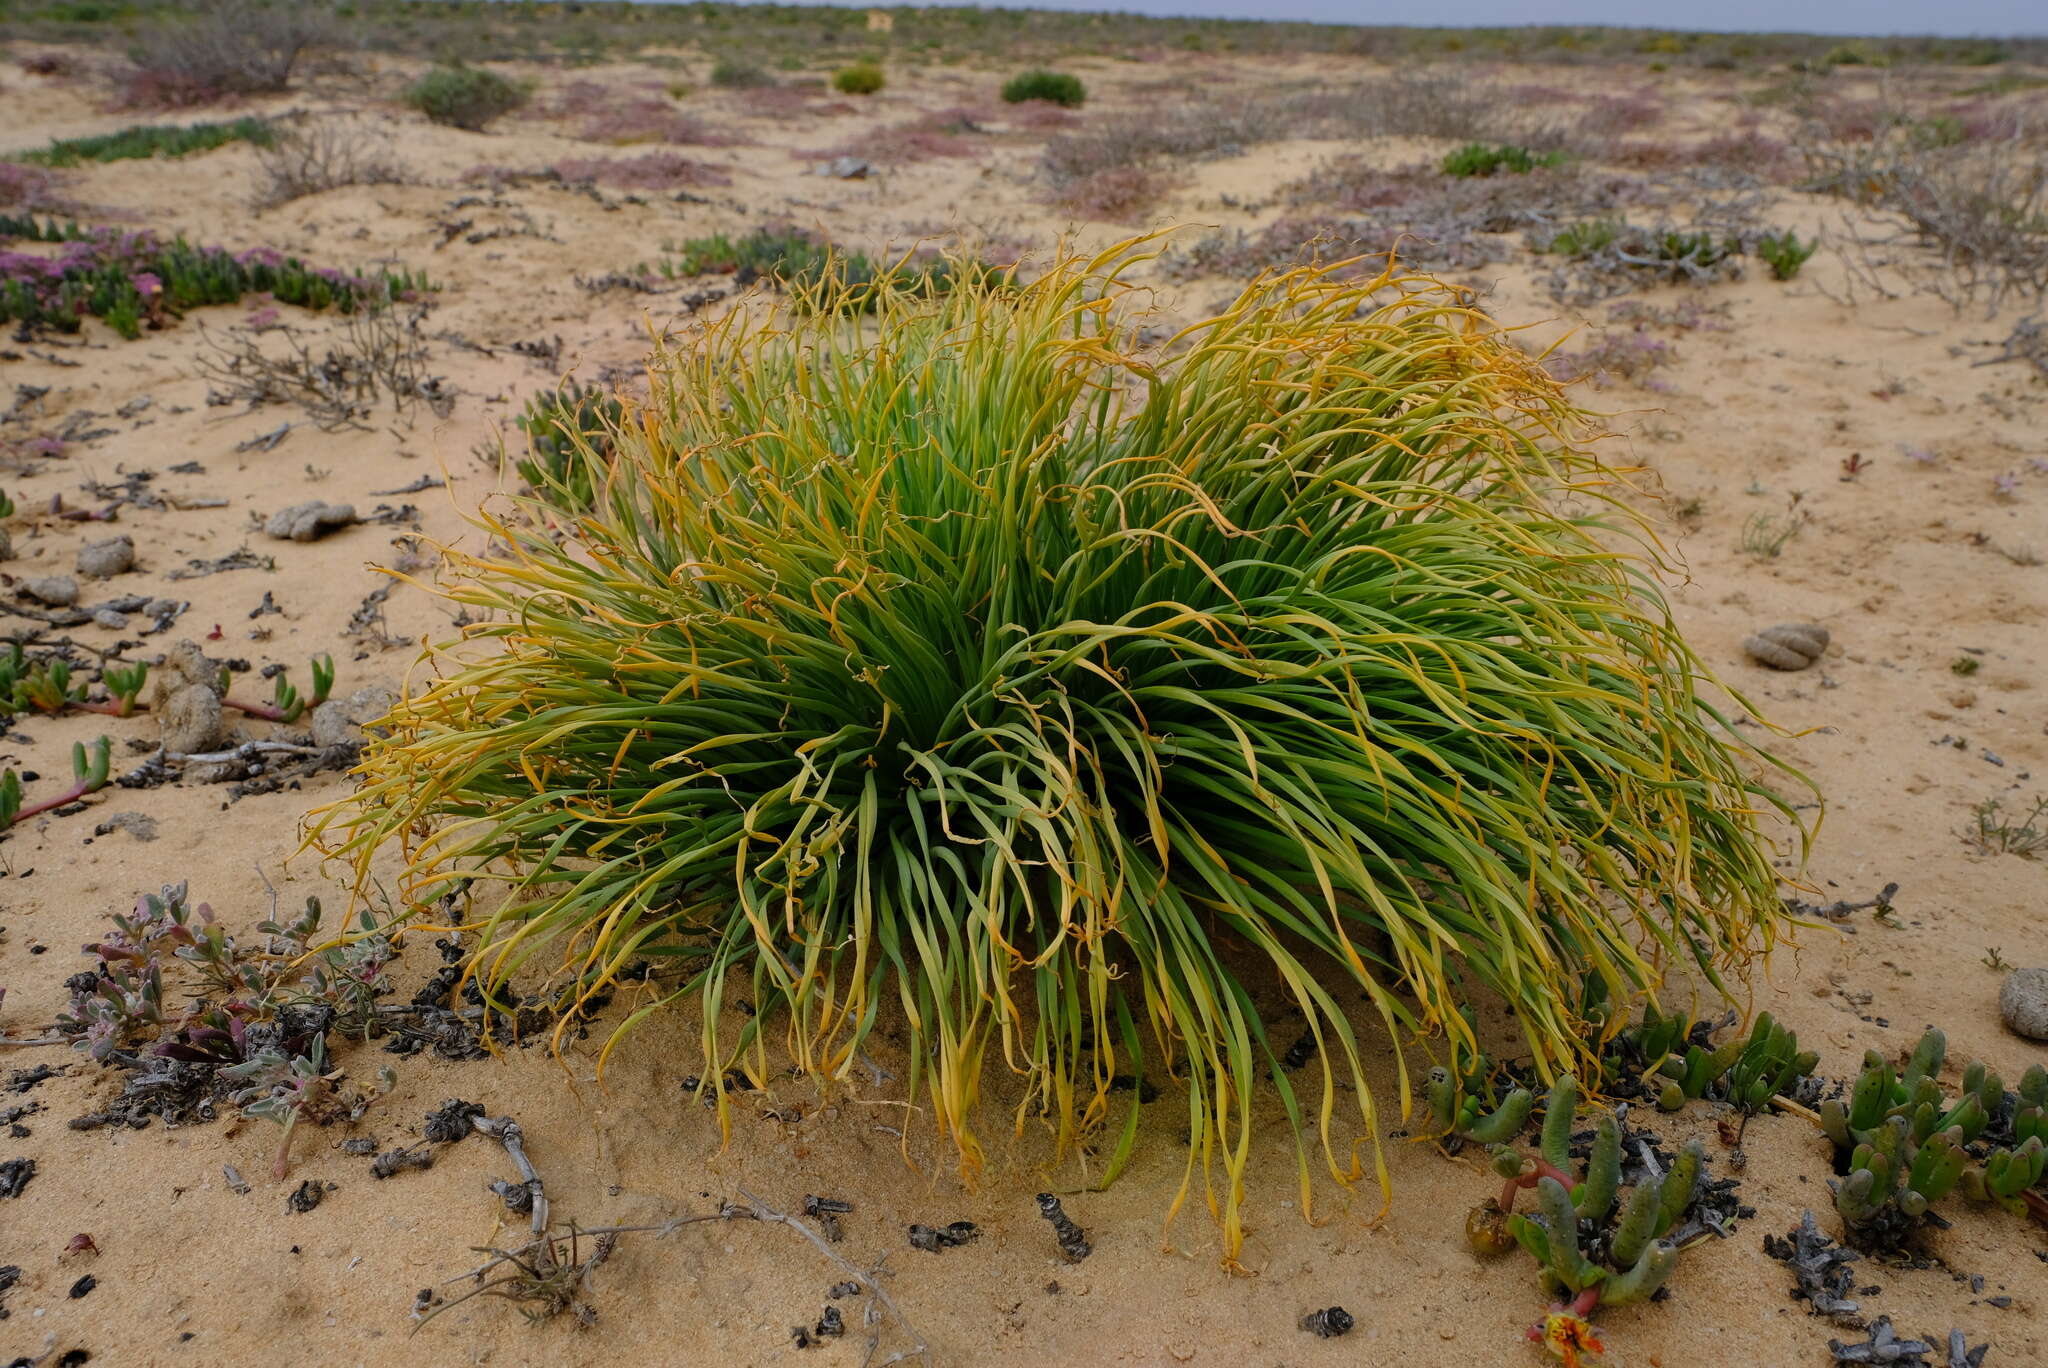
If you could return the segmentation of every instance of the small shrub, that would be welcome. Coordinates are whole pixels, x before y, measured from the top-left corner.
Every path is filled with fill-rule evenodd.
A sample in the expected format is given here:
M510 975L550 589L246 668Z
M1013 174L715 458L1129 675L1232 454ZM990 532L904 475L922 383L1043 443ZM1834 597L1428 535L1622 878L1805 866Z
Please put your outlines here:
M186 125L135 125L107 134L53 141L48 147L18 154L19 160L57 168L160 156L179 157L207 151L241 140L263 148L273 144L278 131L269 120L248 116L228 122L197 123Z
M56 195L54 179L46 168L0 160L0 210L28 214L60 208L61 204Z
M1539 167L1552 167L1561 164L1564 158L1562 152L1537 153L1525 147L1508 144L1490 145L1474 142L1446 154L1441 165L1446 174L1459 177L1491 176L1504 171L1517 174L1527 173Z
M833 88L844 94L866 96L884 89L887 80L880 66L872 62L862 61L840 69L834 73L832 80Z
M452 411L454 391L426 369L425 304L405 308L373 307L359 309L322 340L318 351L292 327L273 323L233 330L223 336L209 335L194 368L209 383L208 404L242 403L251 409L272 403L297 407L325 432L351 427L364 430L380 402L389 399L398 417L410 424L415 406L422 403L442 418ZM272 333L280 339L275 345L265 340Z
M405 94L405 102L425 115L433 123L480 132L493 120L526 104L530 93L521 85L485 69L469 67L446 67L431 71L414 83Z
M987 1059L1002 1060L1065 1149L1100 1144L1105 1178L1122 1173L1145 1124L1144 1087L1172 1088L1188 1178L1213 1194L1227 1263L1238 1259L1251 1140L1287 1104L1300 1140L1299 1172L1257 1175L1295 1195L1314 1147L1339 1182L1354 1169L1334 1109L1365 1146L1386 1130L1367 1085L1359 1012L1391 1036L1440 1022L1460 1067L1477 1049L1465 1004L1497 993L1542 1073L1589 1062L1599 1031L1576 1007L1590 978L1621 996L1658 980L1666 957L1733 969L1766 945L1786 916L1758 812L1794 815L1700 691L1706 674L1673 627L1651 568L1537 490L1590 490L1615 478L1571 434L1585 421L1507 337L1483 331L1449 287L1385 299L1305 273L1256 285L1166 359L1133 355L1144 318L1120 275L1152 249L1142 242L929 300L884 289L872 321L809 312L695 335L650 365L652 422L621 424L611 499L569 528L497 526L492 549L449 556L474 626L441 653L434 687L399 703L363 756L361 790L320 818L312 840L373 886L389 846L408 857L399 897L423 911L488 868L512 888L482 926L472 965L489 993L565 954L581 1005L638 959L672 954L683 970L661 992L703 1010L704 1092L728 1115L726 1070L833 1072L885 1037L922 1071L914 1094L971 1176L985 1164L976 1105ZM1270 1032L1284 1000L1330 1061L1302 1106ZM1619 497L1600 516L1633 523Z
M1707 283L1739 275L1745 237L1716 227L1664 224L1642 227L1611 217L1580 222L1555 231L1531 234L1529 245L1534 251L1559 258L1563 263L1548 273L1547 286L1555 299L1588 302L1654 283Z
M730 176L721 168L685 157L673 151L659 151L632 158L605 158L569 159L555 163L551 171L561 179L570 182L600 182L620 188L644 190L671 190L730 184Z
M1080 108L1086 101L1085 87L1077 76L1043 69L1037 69L1019 74L1005 83L1001 91L1002 100L1012 104L1036 101L1046 102L1066 108Z
M43 51L23 55L17 62L23 72L31 75L61 77L73 74L76 68L73 59L68 55L60 52Z
M1545 360L1546 369L1561 381L1592 380L1597 386L1603 378L1645 383L1651 372L1671 363L1676 357L1672 344L1640 330L1610 331L1578 352L1553 352Z
M1132 224L1156 207L1168 188L1167 178L1162 174L1137 166L1106 167L1071 181L1059 191L1055 201L1061 209L1096 221Z
M979 121L987 116L971 107L931 112L911 120L871 130L840 145L813 153L822 160L849 156L886 165L902 165L937 158L973 157L986 145L975 139L985 133Z
M716 131L700 119L677 108L664 98L646 97L613 103L587 120L579 131L578 137L586 140L623 145L654 142L706 146L724 145L732 140Z
M284 127L269 146L258 150L259 186L253 202L260 209L272 208L306 196L349 186L396 183L405 175L391 155L390 141L375 129L349 119L330 118L309 124Z
M727 89L753 89L775 85L777 79L758 65L731 57L721 57L714 62L709 75L709 81L714 86Z
M1818 239L1802 242L1795 231L1787 230L1782 233L1766 234L1758 240L1757 254L1770 268L1774 278L1782 281L1794 278L1802 266L1817 250L1819 243Z
M1624 223L1618 219L1605 218L1585 221L1565 227L1554 235L1545 247L1546 251L1574 258L1588 256L1613 244L1620 238L1625 228Z
M200 0L189 17L146 30L131 52L132 68L121 76L121 102L130 107L174 108L213 103L236 96L287 90L294 67L308 48L331 40L335 32L331 15L319 5L298 0Z
M2029 857L2048 853L2048 797L2037 796L2026 813L2017 817L2003 816L2001 800L1995 797L1988 798L1973 808L1974 827L1968 834L1970 841L1981 851L1988 854L2008 853Z

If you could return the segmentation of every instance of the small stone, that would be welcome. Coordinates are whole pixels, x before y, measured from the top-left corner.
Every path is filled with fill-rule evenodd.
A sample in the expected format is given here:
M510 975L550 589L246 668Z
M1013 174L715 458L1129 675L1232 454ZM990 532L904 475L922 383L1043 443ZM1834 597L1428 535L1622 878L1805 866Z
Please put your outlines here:
M2005 1023L2009 1029L2030 1040L2048 1041L2048 968L2032 967L2013 970L2007 977L2000 994L2000 1008Z
M79 588L76 579L69 575L54 575L28 580L21 587L20 592L27 597L50 607L68 607L78 602Z
M371 685L356 691L344 699L331 699L313 710L311 728L314 744L323 747L362 743L365 739L364 727L387 715L398 700L394 691L380 685Z
M814 174L843 180L854 179L865 179L873 169L872 164L863 159L851 156L843 156L820 164L814 169Z
M1786 623L1767 628L1747 638L1742 645L1752 659L1773 669L1793 671L1806 669L1819 660L1829 646L1830 634L1824 626L1807 623Z
M126 535L119 536L88 544L80 549L77 555L77 571L82 576L93 579L106 579L132 570L135 560L135 549L132 539Z
M168 693L158 710L162 743L166 751L173 754L191 754L209 752L222 740L225 730L221 696L210 686L203 684L185 684Z
M110 608L101 607L92 611L92 620L94 624L108 630L119 632L127 629L129 621L127 614Z
M266 534L274 538L305 542L313 541L332 529L351 525L358 521L353 505L328 503L316 500L284 508L271 515L265 525Z

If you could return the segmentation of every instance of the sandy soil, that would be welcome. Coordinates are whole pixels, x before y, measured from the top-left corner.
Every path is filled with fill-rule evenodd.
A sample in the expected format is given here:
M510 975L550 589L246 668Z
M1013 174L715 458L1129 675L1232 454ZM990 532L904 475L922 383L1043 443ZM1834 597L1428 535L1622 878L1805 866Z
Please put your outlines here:
M902 1057L875 1051L889 1078L828 1098L793 1080L739 1109L730 1142L678 1086L696 1068L694 1021L673 1011L639 1028L595 1081L602 1027L556 1060L541 1046L479 1063L397 1060L398 1091L359 1123L306 1136L288 1180L268 1176L276 1129L261 1120L77 1134L64 1121L104 1103L116 1080L64 1048L6 1048L0 1066L62 1068L0 1107L32 1102L0 1154L35 1158L38 1176L0 1211L0 1261L23 1269L0 1325L0 1357L82 1349L110 1364L859 1362L865 1336L852 1298L846 1339L799 1351L788 1328L816 1320L842 1270L781 1227L736 1221L628 1238L594 1278L595 1323L525 1324L513 1306L480 1298L415 1331L414 1292L471 1266L471 1247L520 1239L485 1185L511 1173L502 1151L477 1136L445 1150L432 1169L379 1182L337 1146L352 1134L409 1141L430 1107L457 1095L518 1118L560 1218L587 1226L655 1222L750 1192L787 1211L817 1192L853 1201L840 1251L884 1280L939 1364L1536 1363L1520 1332L1543 1308L1526 1261L1474 1262L1461 1216L1490 1186L1478 1163L1391 1139L1395 1201L1377 1225L1378 1192L1320 1189L1317 1225L1295 1210L1290 1139L1276 1109L1259 1140L1244 1278L1219 1271L1215 1232L1198 1208L1160 1235L1183 1156L1165 1103L1127 1176L1101 1194L1072 1166L1047 1175L1045 1136L1008 1137L1003 1080L991 1080L991 1171L970 1191L901 1097ZM1679 335L1659 393L1620 384L1589 397L1617 413L1613 457L1639 461L1672 497L1652 513L1688 572L1675 601L1697 649L1795 735L1778 747L1825 791L1829 807L1805 876L1829 901L1899 883L1896 918L1806 931L1755 979L1754 1003L1792 1024L1838 1078L1870 1047L1903 1052L1929 1021L2012 1079L2042 1053L2000 1026L1991 948L2016 965L2048 963L2043 863L1977 852L1960 837L1975 803L2048 790L2048 569L2001 552L2048 551L2047 387L2020 365L1976 366L2010 326L1917 297L1838 304L1841 268L1824 252L1791 284L1757 273L1707 292L1718 326ZM409 182L328 192L257 213L249 149L70 172L65 192L92 212L239 248L268 242L337 265L398 260L437 280L431 367L460 392L451 411L325 434L291 410L209 408L195 358L247 309L219 309L127 343L103 328L10 352L6 381L48 388L35 428L90 408L110 434L4 474L20 512L0 584L71 570L78 546L118 530L136 539L137 570L85 591L86 604L129 592L190 602L162 639L83 626L73 639L147 660L178 637L259 668L332 651L342 691L404 681L421 640L450 634L450 608L402 587L372 631L348 629L382 566L426 565L499 481L475 449L558 374L505 348L560 334L563 370L630 383L651 327L689 327L682 281L651 294L585 291L574 282L658 257L661 242L786 216L871 247L950 228L1045 249L1067 225L1033 180L1040 134L993 131L972 151L845 182L808 175L814 156L931 109L989 101L990 71L903 72L872 102L757 118L715 90L686 106L733 134L731 146L684 149L732 178L689 199L516 183L495 194L460 182L477 165L535 169L566 157L641 155L578 141L576 120L526 115L478 135L429 126L388 100L403 70L319 79L278 108L349 110L390 130ZM109 788L76 813L26 822L0 844L0 1030L32 1036L60 1011L79 948L142 891L183 879L238 930L312 893L342 907L343 887L298 847L303 815L349 790L343 775L230 801L224 787ZM1612 1363L1665 1365L1824 1364L1831 1328L1788 1297L1789 1275L1760 1248L1813 1208L1833 1231L1827 1143L1796 1117L1764 1117L1750 1127L1741 1196L1757 1210L1730 1239L1689 1251L1665 1303L1604 1317ZM2001 1364L2048 1359L2048 1255L2038 1226L1968 1208L1928 1242L1941 1266L1869 1272L1870 1308L1929 1338L1957 1327ZM1272 219L1275 189L1340 151L1407 161L1442 145L1287 143L1188 168L1159 220L1251 226ZM121 126L89 88L7 72L0 96L10 146ZM152 721L26 717L0 738L0 760L57 782L73 741L111 733L119 771L156 743ZM1102 109L1134 106L1168 85L1318 74L1189 56L1175 64L1080 63ZM263 536L265 514L314 497L418 512L299 545ZM1776 676L1744 659L1743 636L1785 619L1826 623L1835 641L1820 669ZM1462 273L1507 322L1573 324L1513 263ZM37 511L143 469L166 507L123 506L112 529ZM1085 1264L1062 1263L1031 1198L1050 1185L1096 1242ZM1743 554L1745 522L1794 501L1810 519L1775 560ZM1701 128L1718 119L1716 74L1669 78L1668 98ZM980 1241L933 1255L906 1246L906 1225L978 1223ZM1349 1339L1323 1342L1296 1328L1302 1313L1334 1302L1359 1319ZM245 546L275 567L171 580L171 571ZM1726 1173L1710 1107L1655 1123L1669 1143L1700 1133ZM660 89L672 69L586 68L574 80ZM1170 308L1200 310L1231 285L1211 278L1171 286ZM285 1196L307 1177L334 1185L316 1211L288 1214ZM1834 211L1788 192L1780 220L1811 225ZM406 993L435 963L424 941L403 958ZM102 825L121 812L153 820L154 839ZM289 419L293 430L272 450L235 449ZM64 632L13 616L8 632L51 641ZM1084 242L1112 241L1124 226L1079 223ZM390 495L423 476L446 476L446 490ZM1598 82L1598 73L1523 74L1521 81ZM367 1049L342 1061L366 1076L385 1058ZM2017 494L1994 498L1993 477L2021 471ZM82 1231L100 1253L64 1253Z

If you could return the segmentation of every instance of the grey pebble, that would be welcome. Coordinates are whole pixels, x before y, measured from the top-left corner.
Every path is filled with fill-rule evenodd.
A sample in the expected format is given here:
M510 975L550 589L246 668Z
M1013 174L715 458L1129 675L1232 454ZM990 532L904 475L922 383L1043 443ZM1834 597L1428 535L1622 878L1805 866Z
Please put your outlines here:
M2000 994L2000 1012L2007 1027L2019 1035L2035 1041L2048 1041L2048 968L2028 967L2013 970L2006 979Z

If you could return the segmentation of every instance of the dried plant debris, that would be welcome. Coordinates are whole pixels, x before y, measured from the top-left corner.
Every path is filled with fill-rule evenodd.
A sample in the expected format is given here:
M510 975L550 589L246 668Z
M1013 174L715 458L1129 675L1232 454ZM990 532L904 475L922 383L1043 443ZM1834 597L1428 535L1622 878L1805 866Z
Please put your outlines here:
M422 1133L426 1140L436 1143L455 1143L471 1133L474 1119L485 1116L486 1110L482 1105L459 1099L449 1099L427 1116Z
M1828 1346L1835 1365L1894 1365L1898 1368L1981 1368L1990 1347L1987 1343L1970 1349L1960 1328L1951 1330L1941 1349L1926 1341L1899 1338L1888 1316L1880 1316L1871 1326L1868 1338L1862 1342L1846 1343L1831 1339ZM1929 1357L1941 1353L1941 1358Z
M378 1155L371 1165L372 1178L385 1179L410 1169L424 1170L430 1168L434 1161L434 1151L429 1143L408 1148L402 1146Z
M1840 1324L1861 1330L1867 1324L1860 1314L1860 1303L1850 1295L1856 1291L1849 1266L1862 1258L1857 1252L1839 1245L1819 1229L1812 1211L1803 1212L1800 1224L1781 1240L1767 1234L1762 1242L1766 1254L1788 1265L1798 1282L1791 1295L1808 1302L1814 1314L1827 1317Z
M978 1227L971 1221L955 1221L943 1227L936 1228L920 1224L912 1224L908 1229L908 1239L913 1248L935 1253L945 1248L961 1246L979 1238Z
M1814 904L1795 898L1784 899L1788 914L1794 917L1818 917L1837 922L1843 921L1857 911L1874 910L1882 917L1890 914L1894 908L1894 900L1900 888L1899 882L1894 881L1886 883L1872 898L1865 900L1840 900L1825 904Z
M598 1312L585 1300L593 1271L610 1257L622 1236L641 1232L664 1239L685 1227L702 1223L753 1221L784 1226L800 1236L851 1278L833 1286L828 1296L835 1300L862 1292L868 1294L861 1321L867 1332L863 1364L932 1363L929 1348L875 1277L837 1253L817 1230L741 1188L739 1201L724 1201L716 1211L675 1217L653 1224L585 1229L571 1223L567 1232L544 1233L513 1249L489 1247L478 1251L488 1256L481 1265L440 1285L471 1282L469 1291L444 1299L434 1287L419 1289L413 1300L415 1331L442 1313L480 1295L512 1300L531 1323L538 1324L569 1310L583 1324L593 1324ZM829 1304L811 1327L792 1327L791 1336L797 1348L809 1348L847 1333L846 1314ZM904 1342L904 1347L880 1358L885 1334Z
M1057 1243L1063 1256L1070 1262L1078 1263L1088 1257L1092 1250L1092 1246L1081 1227L1066 1214L1058 1197L1051 1193L1038 1193L1036 1199L1040 1215L1052 1225Z
M0 1163L0 1198L18 1198L30 1182L37 1174L37 1163L33 1158L17 1157Z
M1347 1334L1354 1328L1355 1320L1343 1307L1335 1305L1310 1312L1301 1318L1300 1325L1303 1330L1320 1338L1336 1338Z
M791 1335L794 1346L799 1349L821 1347L826 1340L842 1337L846 1333L843 1315L838 1307L826 1306L816 1324L809 1327L799 1326L791 1327Z
M816 1221L827 1238L835 1242L843 1238L837 1217L851 1213L855 1209L852 1203L839 1199L805 1194L802 1210L805 1217Z

